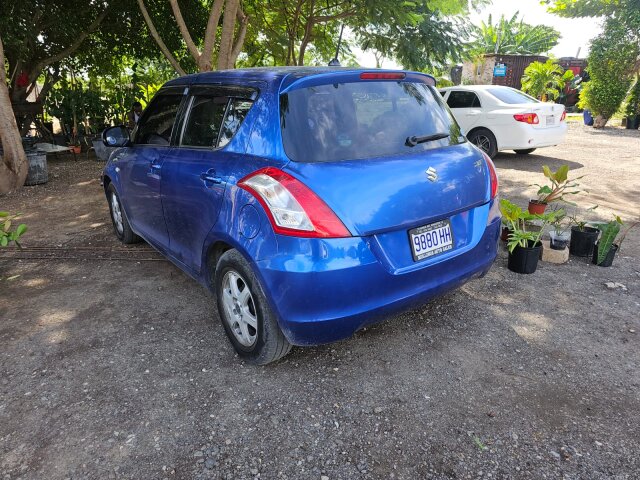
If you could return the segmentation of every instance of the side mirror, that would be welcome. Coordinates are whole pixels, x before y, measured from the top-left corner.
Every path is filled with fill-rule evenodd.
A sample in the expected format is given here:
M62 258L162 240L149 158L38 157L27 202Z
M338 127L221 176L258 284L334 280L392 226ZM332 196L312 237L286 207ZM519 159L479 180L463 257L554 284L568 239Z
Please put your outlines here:
M131 142L129 130L123 125L116 126L110 127L104 130L102 134L102 139L105 146L110 147L122 147L129 146Z

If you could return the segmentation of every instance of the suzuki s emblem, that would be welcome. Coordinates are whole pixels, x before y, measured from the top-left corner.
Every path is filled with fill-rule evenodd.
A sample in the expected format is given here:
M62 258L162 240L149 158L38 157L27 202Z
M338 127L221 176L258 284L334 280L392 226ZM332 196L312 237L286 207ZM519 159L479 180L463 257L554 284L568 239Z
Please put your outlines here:
M432 167L429 167L426 171L427 178L432 182L434 182L438 179L438 175L436 170Z

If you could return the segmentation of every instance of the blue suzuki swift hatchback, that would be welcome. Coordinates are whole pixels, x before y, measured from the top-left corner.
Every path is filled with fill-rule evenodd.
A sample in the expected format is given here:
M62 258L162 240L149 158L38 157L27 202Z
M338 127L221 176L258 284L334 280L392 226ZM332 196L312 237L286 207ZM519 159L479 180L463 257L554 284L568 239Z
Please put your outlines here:
M468 142L435 88L434 78L423 74L398 71L293 67L226 71L196 74L170 81L154 96L131 135L124 127L109 127L102 136L107 146L117 146L105 168L103 180L116 236L126 244L143 239L215 294L222 324L238 355L254 363L263 365L283 357L293 345L311 345L337 341L394 312L421 304L488 272L496 256L500 222L497 198L498 180L491 160Z

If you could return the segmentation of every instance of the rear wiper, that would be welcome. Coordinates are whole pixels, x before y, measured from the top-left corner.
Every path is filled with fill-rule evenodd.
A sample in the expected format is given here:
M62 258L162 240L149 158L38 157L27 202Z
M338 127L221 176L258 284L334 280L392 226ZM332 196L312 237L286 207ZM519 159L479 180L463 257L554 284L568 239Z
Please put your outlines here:
M431 135L421 136L413 136L407 137L406 142L405 140L405 145L409 147L413 147L419 144L431 141L447 138L451 135L448 133L436 133Z

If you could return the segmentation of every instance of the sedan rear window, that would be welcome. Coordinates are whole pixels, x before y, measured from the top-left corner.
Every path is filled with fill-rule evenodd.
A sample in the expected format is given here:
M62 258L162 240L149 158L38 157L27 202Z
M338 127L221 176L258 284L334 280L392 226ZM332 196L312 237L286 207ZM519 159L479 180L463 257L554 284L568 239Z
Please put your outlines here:
M508 104L540 103L539 101L532 97L520 91L514 89L508 88L490 88L486 91L502 102Z
M281 127L284 146L288 157L297 162L326 162L342 160L353 160L420 152L425 150L464 142L460 129L435 88L421 82L365 81L322 85L298 89L281 95Z

